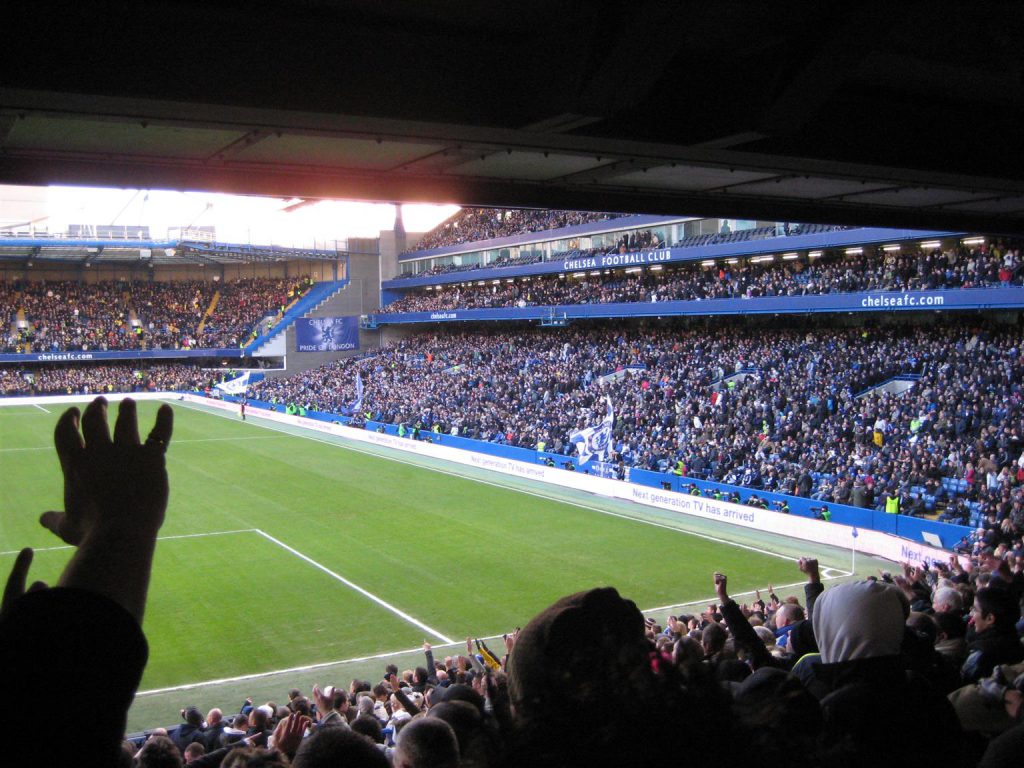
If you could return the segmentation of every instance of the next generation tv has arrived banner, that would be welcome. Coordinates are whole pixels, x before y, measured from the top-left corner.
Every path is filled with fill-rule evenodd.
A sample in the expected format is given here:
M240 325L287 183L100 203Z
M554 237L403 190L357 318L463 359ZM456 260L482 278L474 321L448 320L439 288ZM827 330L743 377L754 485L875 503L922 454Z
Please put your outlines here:
M344 317L300 318L295 321L296 335L296 351L301 352L346 351L359 349L359 333L358 316L346 316Z

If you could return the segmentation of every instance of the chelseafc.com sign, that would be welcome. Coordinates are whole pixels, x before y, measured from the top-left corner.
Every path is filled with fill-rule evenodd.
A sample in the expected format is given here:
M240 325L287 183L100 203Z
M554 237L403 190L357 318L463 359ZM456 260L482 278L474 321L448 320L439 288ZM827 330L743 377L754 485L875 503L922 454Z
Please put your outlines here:
M923 307L944 305L944 297L940 295L926 294L917 296L904 293L896 295L888 295L866 296L861 302L861 307L880 308Z

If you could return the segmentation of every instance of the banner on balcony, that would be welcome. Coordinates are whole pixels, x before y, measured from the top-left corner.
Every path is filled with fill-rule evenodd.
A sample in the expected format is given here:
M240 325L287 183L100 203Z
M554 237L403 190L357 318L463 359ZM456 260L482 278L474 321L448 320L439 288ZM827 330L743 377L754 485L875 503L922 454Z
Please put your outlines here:
M344 317L302 318L296 320L296 351L303 352L347 351L359 349L359 341L358 316L346 316Z

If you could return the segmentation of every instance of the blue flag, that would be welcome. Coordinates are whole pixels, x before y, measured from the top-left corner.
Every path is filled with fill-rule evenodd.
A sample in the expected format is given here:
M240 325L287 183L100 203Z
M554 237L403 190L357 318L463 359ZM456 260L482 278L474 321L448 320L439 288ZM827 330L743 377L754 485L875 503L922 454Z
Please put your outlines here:
M586 463L594 454L602 461L606 458L611 442L614 419L614 411L610 397L606 397L607 408L605 417L601 423L581 430L570 435L570 442L576 444L580 464Z
M352 409L355 414L362 408L364 388L361 376L361 372L357 371L356 382L355 389L356 387L356 399L353 404Z

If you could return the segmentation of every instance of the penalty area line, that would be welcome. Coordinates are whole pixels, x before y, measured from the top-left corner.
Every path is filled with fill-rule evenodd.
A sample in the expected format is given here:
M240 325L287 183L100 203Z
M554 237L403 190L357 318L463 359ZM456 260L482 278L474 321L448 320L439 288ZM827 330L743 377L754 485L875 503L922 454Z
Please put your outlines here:
M257 528L256 532L271 542L282 548L372 601L407 622L448 644L454 643L455 641L360 586L342 576L271 535Z
M257 529L251 528L247 529L242 529L186 534L163 536L157 537L157 541L162 541L195 538L199 538L244 533L258 533ZM67 550L77 548L70 545L59 545L61 546L43 547L30 547L35 552L41 552ZM0 556L17 555L22 550L11 550L9 551L0 551Z

